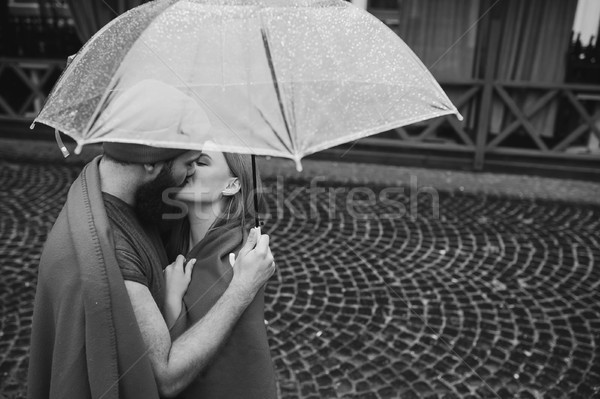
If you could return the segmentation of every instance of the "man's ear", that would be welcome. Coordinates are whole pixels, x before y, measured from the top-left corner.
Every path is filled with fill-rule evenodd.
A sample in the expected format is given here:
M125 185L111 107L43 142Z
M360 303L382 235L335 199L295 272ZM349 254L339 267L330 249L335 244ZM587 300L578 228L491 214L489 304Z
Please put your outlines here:
M238 178L231 178L229 182L226 187L221 193L225 196L232 196L236 194L240 191L241 187L241 185Z
M143 168L145 173L145 180L146 180L150 181L155 179L161 171L164 166L164 162L159 162L154 164L146 163L148 164L143 164Z

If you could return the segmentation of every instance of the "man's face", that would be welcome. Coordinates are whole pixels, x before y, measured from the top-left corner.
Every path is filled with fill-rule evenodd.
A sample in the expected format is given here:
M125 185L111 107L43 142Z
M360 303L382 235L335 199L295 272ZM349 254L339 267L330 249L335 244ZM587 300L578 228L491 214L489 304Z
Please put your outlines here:
M201 155L201 151L189 151L172 160L166 162L161 170L155 179L149 182L142 184L138 189L135 196L135 209L138 216L143 222L158 223L161 221L164 214L176 212L177 208L169 204L164 200L163 196L168 194L167 190L171 188L182 187L186 182L187 178L193 176L195 169L195 163Z
M201 151L189 151L176 158L171 162L171 173L173 180L177 183L172 187L180 187L184 185L187 179L193 175L195 171L196 162L200 157L202 153Z

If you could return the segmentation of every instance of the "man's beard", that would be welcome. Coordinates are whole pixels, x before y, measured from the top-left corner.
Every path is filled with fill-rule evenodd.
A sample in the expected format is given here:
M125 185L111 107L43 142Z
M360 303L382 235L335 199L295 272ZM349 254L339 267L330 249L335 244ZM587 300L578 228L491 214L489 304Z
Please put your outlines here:
M163 215L173 213L181 213L180 208L166 203L163 199L163 195L164 191L170 188L178 187L177 183L172 175L170 167L166 164L154 180L141 185L137 191L135 197L135 210L138 217L142 222L158 224L163 220ZM181 185L185 184L185 180Z

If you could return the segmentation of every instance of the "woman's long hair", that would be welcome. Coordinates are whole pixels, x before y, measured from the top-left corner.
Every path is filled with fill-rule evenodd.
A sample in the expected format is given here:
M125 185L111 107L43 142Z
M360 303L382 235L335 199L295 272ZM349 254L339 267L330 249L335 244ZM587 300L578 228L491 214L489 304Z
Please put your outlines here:
M231 196L223 196L224 202L223 211L215 220L207 232L207 234L218 228L225 227L231 229L236 228L240 228L243 238L246 231L252 228L255 215L253 177L252 173L251 156L247 154L227 153L223 153L231 175L238 178L240 185L240 190L235 194ZM190 248L190 225L188 217L184 217L174 225L166 241L166 249L170 260L174 260L178 254L186 254ZM262 183L258 169L256 172L256 185L259 213L263 206Z

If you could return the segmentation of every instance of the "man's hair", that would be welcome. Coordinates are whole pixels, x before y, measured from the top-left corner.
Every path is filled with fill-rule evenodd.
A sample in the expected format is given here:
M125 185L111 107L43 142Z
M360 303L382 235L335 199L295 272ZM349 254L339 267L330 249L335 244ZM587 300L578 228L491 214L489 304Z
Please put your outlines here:
M140 164L140 163L126 161L118 160L112 157L106 153L104 153L103 156L107 161L121 165L126 166ZM175 158L172 158L165 161L160 161L165 163L165 168L166 168L169 173L170 171L171 173Z

